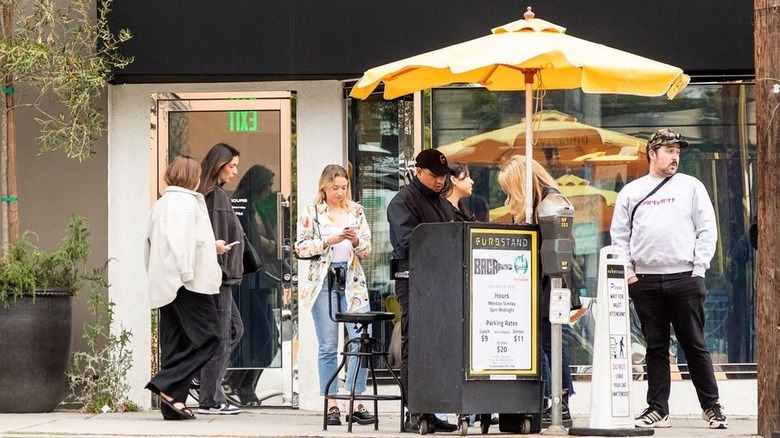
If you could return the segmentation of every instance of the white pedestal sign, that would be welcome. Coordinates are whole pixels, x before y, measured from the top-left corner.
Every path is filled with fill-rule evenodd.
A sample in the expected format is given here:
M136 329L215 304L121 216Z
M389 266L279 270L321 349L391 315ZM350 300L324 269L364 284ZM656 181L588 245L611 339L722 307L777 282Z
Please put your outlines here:
M604 429L633 428L634 422L630 391L632 380L631 345L628 286L625 276L625 254L619 247L609 246L602 249L600 253L595 337L594 342L590 422L590 427Z

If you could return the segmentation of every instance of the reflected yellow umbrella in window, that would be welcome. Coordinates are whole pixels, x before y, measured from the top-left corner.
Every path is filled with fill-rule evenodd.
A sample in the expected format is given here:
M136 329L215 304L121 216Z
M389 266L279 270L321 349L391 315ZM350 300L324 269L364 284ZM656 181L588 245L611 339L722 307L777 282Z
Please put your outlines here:
M495 28L489 35L373 68L365 72L349 95L365 100L380 83L384 83L384 97L390 99L425 89L457 83L480 84L493 91L526 90L526 103L525 156L532 156L533 135L532 116L532 94L534 90L580 88L587 93L607 93L652 96L666 95L671 99L691 80L680 68L564 34L565 28L534 17L529 7L524 19ZM527 175L526 220L532 223L530 159Z
M632 154L635 158L639 150L644 150L646 143L645 139L598 127L591 126L580 122L573 116L554 110L545 110L534 114L533 151L534 158L544 166L559 165L571 165L585 160L581 157L594 157L600 155L609 155ZM438 148L451 162L461 162L470 164L499 165L511 156L525 154L524 144L526 126L524 122L492 131L475 135Z

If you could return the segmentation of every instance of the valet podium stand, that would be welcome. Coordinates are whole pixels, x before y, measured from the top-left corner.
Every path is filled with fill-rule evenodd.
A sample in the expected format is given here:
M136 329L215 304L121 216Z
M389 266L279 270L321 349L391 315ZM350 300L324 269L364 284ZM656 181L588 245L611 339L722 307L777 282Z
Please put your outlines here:
M503 432L535 433L540 431L543 402L543 384L540 365L541 346L539 306L540 276L538 266L539 232L536 226L463 223L420 224L413 232L410 239L409 282L409 379L407 391L409 412L417 414L439 412L459 413L460 434L465 435L468 427L468 414L499 413L499 429ZM486 434L491 422L480 421Z

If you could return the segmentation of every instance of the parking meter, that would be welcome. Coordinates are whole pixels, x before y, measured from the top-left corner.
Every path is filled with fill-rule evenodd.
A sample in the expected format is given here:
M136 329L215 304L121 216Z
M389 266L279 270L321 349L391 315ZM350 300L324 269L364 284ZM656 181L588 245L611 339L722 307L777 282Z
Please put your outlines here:
M538 209L539 223L542 239L542 243L540 251L543 273L555 277L560 277L570 273L573 252L571 238L574 211L574 207L564 196L558 194L547 198L541 202Z
M567 435L566 429L562 425L562 407L561 403L562 391L562 324L569 323L570 299L571 292L563 287L562 277L571 272L573 251L571 238L574 212L574 207L564 196L557 194L545 198L540 204L538 210L538 219L542 240L540 254L543 273L550 276L551 282L549 319L551 324L551 382L552 394L551 425L545 433L549 435Z

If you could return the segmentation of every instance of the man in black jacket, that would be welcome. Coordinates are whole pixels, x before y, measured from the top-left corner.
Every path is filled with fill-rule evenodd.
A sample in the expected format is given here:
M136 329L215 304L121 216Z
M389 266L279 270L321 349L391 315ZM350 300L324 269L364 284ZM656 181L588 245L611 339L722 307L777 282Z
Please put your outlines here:
M412 232L416 226L422 223L441 222L448 222L453 220L452 208L446 199L440 193L444 186L446 178L451 174L446 158L439 150L429 149L417 154L415 175L411 183L400 190L388 205L387 212L394 264L401 273L400 277L394 274L395 280L395 289L401 309L401 330L402 334L401 357L401 379L405 388L408 384L408 352L409 326L408 322L409 302L409 283L408 276L404 277L403 272L408 273L409 241ZM452 431L456 430L457 426L431 415L428 420L429 430ZM419 428L416 416L407 414L406 432L418 432Z

